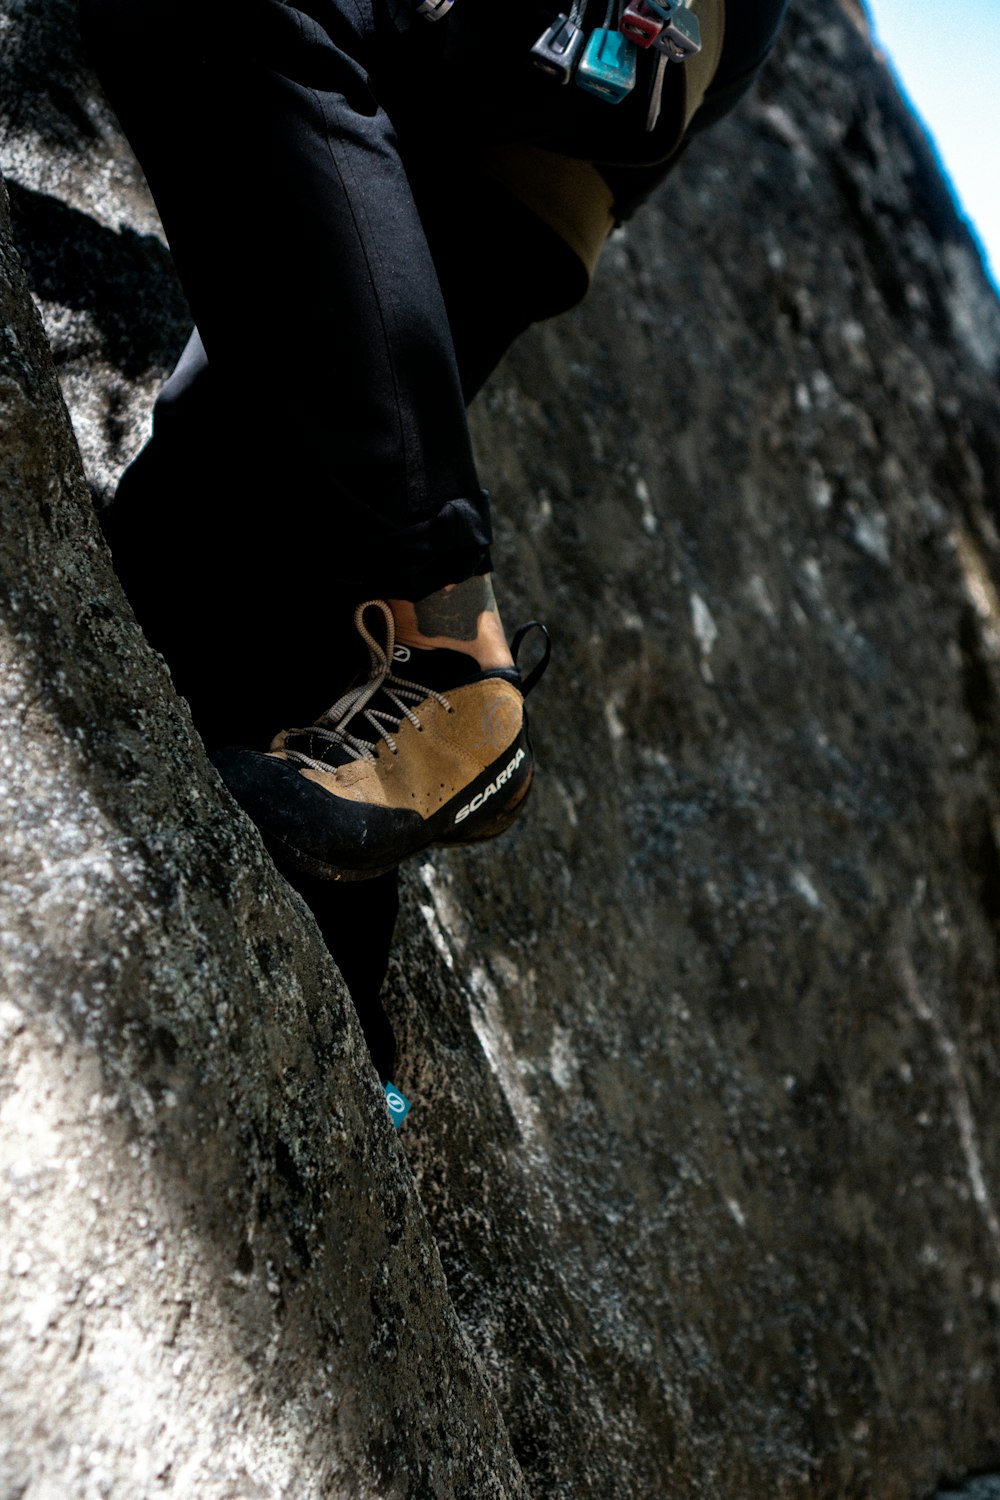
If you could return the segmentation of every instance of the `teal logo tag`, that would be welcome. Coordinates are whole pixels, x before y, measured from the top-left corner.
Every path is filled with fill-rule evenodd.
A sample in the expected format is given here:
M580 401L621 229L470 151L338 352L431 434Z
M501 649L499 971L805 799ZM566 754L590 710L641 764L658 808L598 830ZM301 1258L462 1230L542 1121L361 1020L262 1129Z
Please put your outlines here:
M411 1109L411 1102L390 1082L386 1082L385 1087L385 1096L391 1120L395 1128L399 1129Z

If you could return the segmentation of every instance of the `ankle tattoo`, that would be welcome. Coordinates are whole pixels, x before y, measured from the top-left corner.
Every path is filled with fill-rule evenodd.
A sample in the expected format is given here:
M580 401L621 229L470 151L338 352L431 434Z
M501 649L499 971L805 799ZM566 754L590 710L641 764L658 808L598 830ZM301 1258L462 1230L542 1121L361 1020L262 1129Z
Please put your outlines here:
M428 637L444 637L469 642L476 640L479 628L479 618L484 612L495 613L497 608L492 584L488 574L472 578L434 593L413 604L419 632Z

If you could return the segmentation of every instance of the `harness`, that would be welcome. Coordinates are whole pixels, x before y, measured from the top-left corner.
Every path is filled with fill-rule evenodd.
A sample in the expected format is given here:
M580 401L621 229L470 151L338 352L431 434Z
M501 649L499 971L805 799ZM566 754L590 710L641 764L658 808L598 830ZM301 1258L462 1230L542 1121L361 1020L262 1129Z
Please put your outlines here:
M610 104L620 103L636 88L640 53L651 49L657 58L650 80L645 129L652 132L659 118L665 69L669 63L683 63L703 50L700 23L692 8L694 0L599 0L573 0L568 13L559 13L532 45L531 57L536 66L560 85L574 84ZM414 0L417 14L431 22L444 18L452 9L455 0ZM605 9L595 13L595 4ZM599 13L600 25L593 24Z

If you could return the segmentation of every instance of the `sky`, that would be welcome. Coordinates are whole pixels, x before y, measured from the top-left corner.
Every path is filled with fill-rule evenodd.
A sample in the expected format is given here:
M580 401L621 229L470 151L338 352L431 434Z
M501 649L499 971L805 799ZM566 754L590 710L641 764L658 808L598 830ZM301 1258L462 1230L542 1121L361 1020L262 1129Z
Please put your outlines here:
M919 0L865 0L876 37L907 97L928 130L963 211L985 251L994 284L1000 288L1000 0L947 0L941 5Z

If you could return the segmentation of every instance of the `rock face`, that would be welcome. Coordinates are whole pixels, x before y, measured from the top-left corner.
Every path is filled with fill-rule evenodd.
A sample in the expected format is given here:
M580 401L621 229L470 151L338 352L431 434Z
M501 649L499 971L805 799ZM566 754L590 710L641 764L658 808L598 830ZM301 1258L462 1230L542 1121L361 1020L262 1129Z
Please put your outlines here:
M924 1496L1000 1464L999 1006L1000 786L1000 311L935 166L848 0L799 0L763 85L735 116L696 144L664 191L612 243L589 303L515 348L473 412L482 471L496 497L505 615L545 613L556 630L556 663L532 700L540 774L532 815L495 849L436 855L408 870L387 1000L401 1043L399 1082L417 1105L394 1138L345 992L312 924L214 778L161 662L142 642L100 540L50 363L3 221L2 291L3 993L3 1494L281 1496L907 1497ZM42 311L97 503L140 440L151 396L186 334L184 308L140 178L76 52L69 8L3 0L4 157L19 251Z
M0 1131L4 1169L3 1443L0 1482L4 1496L89 1495L523 1494L504 1422L452 1308L433 1238L338 976L311 926L221 792L160 661L145 646L109 567L42 335L12 253L4 204L0 291L2 456L3 968L0 1013L5 1045Z

